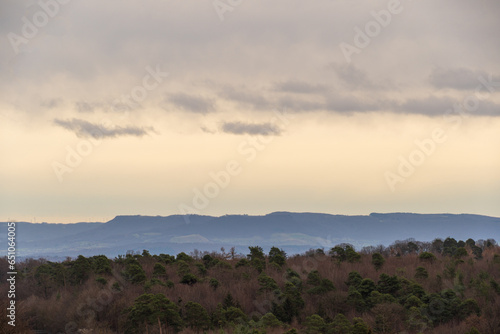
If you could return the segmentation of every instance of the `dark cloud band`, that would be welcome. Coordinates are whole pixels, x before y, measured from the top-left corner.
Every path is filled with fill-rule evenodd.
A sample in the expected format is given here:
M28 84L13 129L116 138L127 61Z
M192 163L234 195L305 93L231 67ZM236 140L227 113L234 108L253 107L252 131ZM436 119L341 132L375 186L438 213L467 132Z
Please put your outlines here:
M110 138L115 138L121 136L130 136L141 137L155 131L152 127L137 127L133 126L121 127L120 126L108 127L102 124L96 124L83 120L79 119L63 120L55 119L54 124L73 132L79 137Z
M252 135L264 135L262 136L281 135L281 130L275 125L271 123L260 123L256 124L254 123L232 122L226 122L222 125L221 129L224 133L228 133L232 134L241 135L245 134Z

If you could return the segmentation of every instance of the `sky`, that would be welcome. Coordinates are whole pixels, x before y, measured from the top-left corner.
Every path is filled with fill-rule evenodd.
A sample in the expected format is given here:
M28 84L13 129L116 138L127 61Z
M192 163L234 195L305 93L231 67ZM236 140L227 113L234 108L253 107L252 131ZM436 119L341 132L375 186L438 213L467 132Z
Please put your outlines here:
M325 0L309 1L287 0L202 0L119 0L1 0L0 11L0 220L64 223L106 221L117 215L230 214L265 214L276 211L315 212L352 215L376 212L471 213L500 217L500 1L436 0Z

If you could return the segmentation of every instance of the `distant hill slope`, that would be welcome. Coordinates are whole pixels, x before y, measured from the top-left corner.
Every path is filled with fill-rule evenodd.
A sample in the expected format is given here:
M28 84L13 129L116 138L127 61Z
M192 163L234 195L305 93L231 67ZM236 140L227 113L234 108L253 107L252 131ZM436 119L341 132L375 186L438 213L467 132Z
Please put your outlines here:
M189 252L195 249L204 250L218 250L222 247L228 248L235 246L238 251L246 253L248 246L257 245L267 248L278 246L291 254L303 252L311 248L329 248L339 243L348 242L359 248L368 245L389 244L397 240L412 238L421 241L430 241L437 237L444 238L450 236L458 239L482 239L493 238L500 241L500 218L477 215L392 213L384 214L373 213L367 216L351 216L309 213L276 212L264 216L230 215L218 217L192 215L187 216L175 215L165 217L157 216L118 216L106 223L50 224L17 223L18 257L32 257L63 258L68 256L104 254L111 257L124 253L128 250L140 251L147 249L154 253L165 253L174 254L182 251ZM7 228L5 223L0 223L0 244L2 254L6 253Z

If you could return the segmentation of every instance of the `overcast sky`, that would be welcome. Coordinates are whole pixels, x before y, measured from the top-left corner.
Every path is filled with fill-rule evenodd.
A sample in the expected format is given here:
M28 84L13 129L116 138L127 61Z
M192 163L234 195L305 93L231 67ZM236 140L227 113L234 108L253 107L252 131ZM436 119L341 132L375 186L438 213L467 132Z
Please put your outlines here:
M63 222L104 221L125 214L162 215L193 213L210 215L267 213L275 211L308 211L341 214L367 214L371 212L472 213L500 217L500 1L444 0L363 1L341 0L215 0L192 1L184 0L103 1L89 0L1 0L0 5L0 220Z

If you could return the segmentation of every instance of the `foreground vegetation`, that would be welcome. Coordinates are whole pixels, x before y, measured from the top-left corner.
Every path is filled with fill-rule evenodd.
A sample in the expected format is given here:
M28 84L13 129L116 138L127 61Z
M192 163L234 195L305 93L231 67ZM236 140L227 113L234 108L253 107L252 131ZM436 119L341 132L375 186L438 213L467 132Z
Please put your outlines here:
M1 333L27 333L35 329L55 333L202 333L329 333L361 334L372 333L500 333L500 248L494 240L447 240L436 239L432 242L398 241L389 247L366 247L358 252L349 244L342 244L329 249L315 249L303 254L288 257L283 250L273 247L266 255L260 247L249 247L249 255L238 255L233 252L205 253L194 251L190 256L182 252L176 256L164 254L152 255L146 250L139 254L129 253L111 260L102 255L86 258L82 256L59 263L30 259L17 265L17 319L15 332L7 323L5 297L0 303L4 314L0 320ZM7 261L0 258L0 295L6 296L8 288L6 283Z

